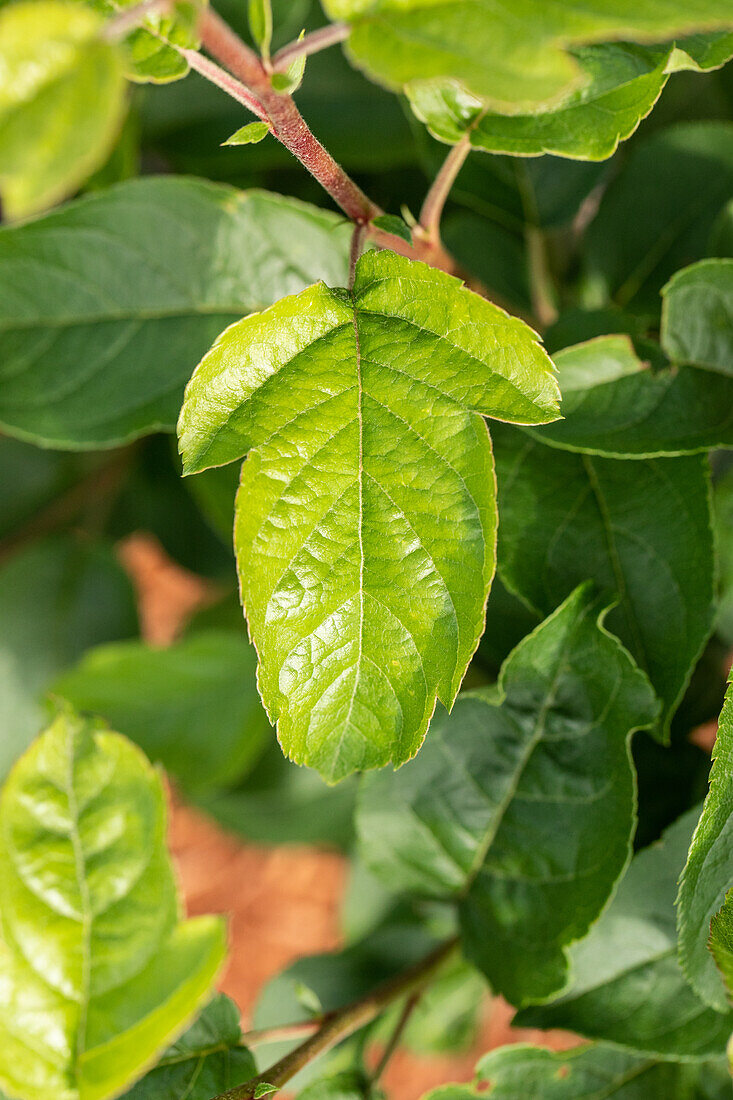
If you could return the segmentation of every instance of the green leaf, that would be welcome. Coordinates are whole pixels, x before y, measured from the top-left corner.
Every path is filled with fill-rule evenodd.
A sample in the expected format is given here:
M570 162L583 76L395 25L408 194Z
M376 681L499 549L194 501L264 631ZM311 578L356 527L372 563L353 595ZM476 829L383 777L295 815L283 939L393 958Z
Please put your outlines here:
M106 160L121 125L124 108L124 81L122 55L117 47L99 39L100 19L78 4L60 0L37 0L6 5L0 12L0 192L5 216L13 219L24 218L48 207L70 194Z
M336 283L346 278L350 230L331 214L282 197L171 177L128 182L84 199L28 225L0 231L0 428L12 435L61 448L106 447L161 428L172 430L180 407L184 384L196 362L223 328L249 310L260 309L320 277Z
M166 812L161 780L137 748L119 735L64 710L14 767L0 798L0 860L2 940L0 950L0 1084L5 1091L24 1100L45 1100L50 1094L82 1100L100 1100L118 1092L144 1070L206 1000L225 954L225 932L220 919L206 917L180 922L177 893L165 844Z
M571 949L573 984L555 1003L523 1009L514 1020L519 1027L567 1028L589 1038L607 1041L636 1052L662 1058L708 1058L722 1053L733 1026L733 1013L721 1015L700 1001L687 982L678 961L674 905L677 883L698 813L696 808L677 821L665 834L663 840L637 853L611 904L586 938Z
M510 7L485 0L455 0L451 3L421 0L324 0L324 7L330 19L347 20L354 24L347 49L354 62L372 77L393 88L428 79L449 78L460 82L471 92L484 98L493 108L508 114L553 106L574 89L581 88L588 79L569 47L614 40L662 41L677 35L706 30L731 30L733 20L727 0L698 0L682 5L676 0L622 0L613 4L569 0L549 7L543 0L521 0Z
M80 664L55 683L54 691L72 702L77 709L98 714L137 743L151 760L159 762L179 781L184 790L196 795L217 788L231 786L253 767L268 740L269 726L256 690L254 650L241 632L213 630L196 632L166 649L155 649L136 641L101 647L88 652Z
M733 57L733 33L718 33L693 35L679 40L675 43L675 49L671 59L676 71L687 70L698 72L708 72L724 65Z
M653 722L659 709L649 683L617 641L600 626L597 606L587 588L581 588L514 650L502 668L498 688L460 696L449 717L436 718L428 742L415 761L393 774L382 772L363 779L356 821L361 853L368 866L393 887L458 900L464 953L487 977L493 989L514 1003L547 997L565 984L567 965L565 945L584 934L602 908L628 859L634 812L634 786L629 747L630 732Z
M708 464L704 455L630 462L565 453L529 440L525 433L504 427L494 432L500 505L499 556L501 575L507 587L540 613L547 613L579 583L591 578L608 598L618 601L608 616L607 627L618 635L647 674L664 705L661 728L663 736L712 628L714 613L714 563Z
M602 198L599 210L586 235L586 267L594 305L602 304L605 298L612 297L618 305L656 313L659 304L658 293L672 275L691 260L708 255L711 229L733 190L733 123L705 121L679 124L660 131L636 146Z
M140 20L140 25L136 27L125 37L127 77L135 82L163 84L178 80L189 73L189 63L176 47L187 49L197 49L200 44L197 27L200 11L207 0L174 0L165 12L150 12ZM114 16L119 12L134 7L140 0L85 0L89 6L106 16Z
M726 895L725 901L719 912L715 914L711 921L708 946L723 979L729 1002L733 999L733 888Z
M708 947L712 918L719 912L733 883L733 786L730 779L733 766L733 680L729 680L729 686L720 719L710 776L710 787L699 822L694 835L680 885L678 904L680 959L687 978L703 1001L719 1011L726 1011L728 1004L726 993ZM724 917L718 928L722 930L731 923Z
M564 449L617 458L642 458L668 456L707 451L714 447L733 446L733 382L710 370L687 366L653 370L638 358L628 336L610 335L598 337L554 354L563 401L563 420L541 428L527 428L528 433L544 443Z
M690 363L733 377L733 259L714 259L700 262L676 273L661 291L664 297L661 339L666 353L677 363Z
M366 252L358 262L353 293L317 285L229 328L202 361L187 388L178 428L185 473L230 462L250 452L242 470L235 534L243 602L260 660L259 688L286 755L335 781L354 771L405 761L419 749L438 697L450 706L482 631L485 602L494 568L495 501L490 438L480 414L526 423L555 419L558 394L550 363L530 328L466 289L455 278L389 252ZM386 663L385 652L401 654Z
M0 469L13 472L0 480L0 539L18 532L18 529L30 521L65 492L82 477L93 472L99 461L98 456L52 452L29 445L7 437L0 437Z
M3 719L0 740L0 779L4 778L9 768L42 727L45 715L38 699L59 672L79 659L87 647L137 635L138 627L134 591L129 580L109 548L66 537L53 537L36 543L2 564L0 571L0 621L4 625L0 639L0 713Z
M477 1067L477 1088L470 1085L453 1085L441 1087L427 1094L424 1100L475 1100L484 1093L494 1100L586 1100L720 1100L726 1100L730 1093L730 1078L723 1061L686 1065L639 1058L603 1045L586 1045L566 1052L554 1052L545 1048L519 1043L492 1051L481 1059ZM488 1084L488 1092L479 1086Z
M252 122L242 127L230 136L226 141L222 143L225 146L232 146L258 143L264 139L270 131L269 125L264 122Z
M400 216L386 214L373 219L372 225L375 227L397 236L411 245L412 243L412 234L410 229L406 222Z
M271 0L248 0L248 13L250 30L253 38L264 57L269 57L273 26Z
M260 1098L278 1091L278 1087L267 1082L261 1082L256 1087L254 1091L254 1096L255 1100L260 1100Z
M240 1015L235 1003L219 993L191 1026L162 1056L155 1067L125 1094L124 1100L188 1100L206 1100L254 1077L257 1071L252 1055L241 1043Z
M304 52L296 56L284 72L274 72L271 78L272 87L277 91L283 94L293 94L301 86L305 70L307 56ZM302 41L305 35L304 29L298 36L298 42Z
M313 1081L297 1094L297 1100L379 1100L380 1092L372 1088L368 1078L364 1072L356 1069L342 1071Z
M714 486L714 499L719 567L719 604L716 628L721 637L729 644L733 644L733 471L729 470Z
M468 131L472 148L489 152L533 157L545 153L577 159L602 160L612 155L620 142L627 139L652 109L667 81L670 48L649 48L620 42L575 49L572 53L584 75L583 87L572 93L553 109L537 113L507 115L489 111L480 99L454 83L418 82L408 90L411 107L437 139L453 143Z

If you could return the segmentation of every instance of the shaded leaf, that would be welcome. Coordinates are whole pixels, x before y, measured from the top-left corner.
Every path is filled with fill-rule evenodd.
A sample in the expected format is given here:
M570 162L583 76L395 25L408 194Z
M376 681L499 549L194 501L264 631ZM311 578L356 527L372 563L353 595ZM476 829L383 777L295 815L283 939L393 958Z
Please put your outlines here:
M241 1043L240 1015L235 1003L219 993L191 1026L162 1056L155 1067L126 1094L124 1100L206 1100L248 1080L256 1075L256 1067L252 1055Z
M57 681L53 689L80 710L101 715L113 726L138 743L152 761L160 762L180 783L185 791L197 794L232 785L252 768L267 742L270 727L261 705L255 683L255 653L242 632L208 630L194 633L164 650L133 641L88 650L80 664Z
M726 894L726 899L721 909L712 919L708 946L723 979L729 1001L733 1000L733 889Z
M507 586L540 613L546 613L577 584L591 578L608 598L619 601L606 620L647 674L664 704L662 732L666 729L713 625L714 570L708 464L703 456L625 461L565 453L530 440L523 432L503 427L494 431L500 506L499 560L502 577Z
M259 687L285 753L335 781L356 770L405 761L419 749L438 696L450 706L482 630L484 607L494 567L495 504L490 438L479 413L525 423L552 420L557 414L557 391L551 364L528 327L461 286L456 279L390 252L366 252L358 262L353 293L319 284L229 328L202 361L189 384L178 426L185 473L229 462L246 455L238 498L235 538L243 602L260 660ZM385 664L384 651L403 654Z
M728 998L708 947L712 920L723 906L733 882L733 784L731 777L733 770L733 680L730 680L725 702L720 718L710 777L710 785L701 816L693 837L686 865L681 879L678 900L680 959L688 979L703 1001L721 1012L728 1010ZM718 919L718 935L722 936L731 925L727 914Z
M175 424L185 383L197 361L223 327L249 310L262 308L320 277L336 283L346 278L349 231L335 216L289 199L191 180L146 178L125 183L86 198L29 225L0 231L0 425L5 432L48 445L68 448L106 446Z
M122 121L124 106L124 83L122 55L117 47L99 38L100 19L80 5L59 0L35 0L5 5L0 12L0 193L6 218L23 218L46 208L70 194L106 160Z
M497 688L459 696L451 714L435 720L429 740L415 761L393 774L383 772L363 779L356 818L361 854L368 866L393 887L458 900L465 956L482 970L493 988L515 1003L550 996L566 981L566 945L583 934L600 911L628 859L634 812L634 787L629 748L630 731L653 722L659 707L650 686L617 641L599 627L597 607L587 589L580 589L513 651L503 667Z
M402 218L395 215L386 214L373 219L372 225L387 232L395 235L406 241L408 244L412 244L412 234L410 229L406 222Z
M2 940L0 947L0 1083L9 1094L31 1100L53 1096L99 1100L119 1091L148 1065L205 1001L225 955L225 930L217 917L179 921L177 893L165 844L166 811L161 780L137 748L121 736L64 710L14 767L0 797L0 861Z
M62 537L45 539L17 554L0 567L0 621L4 625L0 639L0 780L42 727L45 716L39 698L60 670L76 662L88 647L137 635L138 627L134 593L130 581L109 549Z
M607 457L625 458L670 456L707 451L714 447L733 446L733 382L710 370L687 366L653 370L639 359L629 337L608 335L554 353L563 400L563 420L539 429L531 428L526 430L542 442L568 450L585 452Z
M612 297L621 307L632 304L635 309L657 312L659 291L674 272L692 260L708 255L710 230L733 189L733 123L707 122L681 123L658 132L636 146L606 192L586 237L586 265L594 296L600 305L604 297Z
M676 273L662 291L664 298L661 339L665 350L672 360L678 363L690 363L733 377L733 259L715 259L700 262Z
M569 990L551 1004L523 1009L515 1019L518 1026L563 1027L590 1038L611 1042L629 1050L663 1058L706 1058L723 1053L733 1026L733 1013L719 1014L700 1001L687 983L678 961L674 905L678 879L699 810L695 809L682 817L664 835L664 839L637 854L610 905L587 937L571 949L573 982Z

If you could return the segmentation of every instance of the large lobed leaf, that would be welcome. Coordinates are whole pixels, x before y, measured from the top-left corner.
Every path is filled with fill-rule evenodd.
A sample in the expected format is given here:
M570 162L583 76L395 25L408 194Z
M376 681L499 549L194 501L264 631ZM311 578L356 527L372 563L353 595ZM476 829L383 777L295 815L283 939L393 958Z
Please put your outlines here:
M705 456L697 455L630 462L562 451L531 440L523 431L503 427L494 433L500 505L499 554L501 577L509 588L539 613L547 613L579 583L591 577L603 592L618 602L606 621L646 672L664 704L661 728L663 736L712 628L714 617L714 559L708 462Z
M335 216L290 199L259 192L239 192L226 186L175 178L148 178L124 183L84 199L25 226L0 231L0 427L7 432L43 445L66 448L105 447L157 429L173 429L190 372L222 328L246 312L263 307L319 278L338 284L347 276L348 230Z
M119 1091L147 1066L205 1001L225 954L224 929L218 918L179 919L177 893L165 844L165 802L160 778L137 748L121 736L64 710L14 767L0 798L0 1059L0 1085L9 1094L27 1100L45 1100L50 1094L63 1100L99 1100Z
M583 934L602 908L628 859L636 796L628 745L631 730L653 723L659 706L648 682L621 645L598 624L598 608L587 588L581 588L514 650L502 668L497 689L461 695L450 715L434 722L430 738L417 759L394 774L383 772L363 779L357 821L361 852L370 867L393 887L458 900L465 954L484 972L493 988L515 1003L548 997L565 983L567 968L565 945Z
M684 815L666 832L662 840L637 854L609 907L587 937L571 949L573 982L554 1003L523 1009L515 1019L518 1026L563 1027L590 1038L611 1042L633 1052L660 1058L681 1059L711 1058L722 1054L733 1026L733 1013L720 1014L701 1001L688 984L677 957L677 934L674 905L678 879L698 813L697 808Z
M531 330L445 274L385 251L367 253L358 261L353 292L317 285L227 329L200 364L187 388L178 433L186 473L232 461L246 455L237 502L235 541L243 602L260 659L259 686L286 754L336 780L354 771L408 760L421 744L438 697L450 707L483 629L484 608L493 572L496 529L494 477L490 438L480 414L522 423L546 422L557 417L558 395L551 364Z
M107 157L121 124L124 107L123 57L119 48L99 38L100 19L77 3L60 0L35 0L7 5L0 11L0 193L6 217L23 218L47 207L72 193Z
M616 0L612 5L605 0L569 0L549 6L545 0L524 0L497 3L492 0L322 0L328 17L352 22L348 51L353 60L373 77L393 88L428 79L449 78L461 82L467 90L483 98L496 109L511 114L553 105L589 80L569 47L621 39L656 42L697 31L733 29L733 18L728 0Z
M733 680L731 679L722 711L714 750L709 790L700 819L694 834L680 885L678 901L678 915L681 963L689 980L703 1001L722 1012L728 1009L728 997L708 947L712 920L723 906L733 883ZM722 937L725 925L729 925L729 916L725 915L718 920L718 938Z

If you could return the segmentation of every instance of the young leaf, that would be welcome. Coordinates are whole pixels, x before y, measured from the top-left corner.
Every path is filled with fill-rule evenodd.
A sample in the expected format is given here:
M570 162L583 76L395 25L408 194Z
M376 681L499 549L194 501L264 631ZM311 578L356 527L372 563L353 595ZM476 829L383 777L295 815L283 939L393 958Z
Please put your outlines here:
M629 137L654 106L668 78L670 47L648 48L620 42L574 49L572 53L584 75L583 87L569 95L555 109L533 114L501 114L488 110L481 100L454 83L417 82L407 90L413 111L438 139L452 143L469 131L471 147L488 152L527 156L535 156L546 153L577 159L602 160L612 155L619 143Z
M241 632L209 630L192 634L166 649L156 649L135 641L106 646L88 651L80 664L57 681L53 691L72 702L75 708L103 716L111 725L138 743L151 760L162 763L186 790L198 795L212 789L231 786L252 768L267 741L269 726L256 690L254 650Z
M500 505L499 558L504 583L536 610L546 613L576 585L591 577L606 596L617 601L606 621L647 673L664 705L661 732L665 730L712 628L714 613L714 566L708 462L703 456L625 461L565 453L529 440L523 432L502 427L494 432Z
M570 0L549 7L544 0L524 0L509 7L484 0L455 0L451 3L437 3L433 0L371 0L325 0L324 6L330 18L354 23L347 50L358 66L393 89L417 81L445 78L457 81L498 110L509 114L548 108L585 83L583 70L567 47L613 40L661 41L675 36L705 30L731 30L733 20L727 0L700 0L682 5L676 0L641 0L614 4Z
M686 981L678 960L674 905L678 879L698 812L698 808L681 817L660 841L636 855L611 904L585 939L571 949L573 982L569 990L551 1004L524 1009L514 1019L518 1026L568 1029L590 1038L611 1042L632 1051L661 1058L708 1058L722 1053L733 1026L733 1012L722 1015L701 1002Z
M121 124L124 110L124 81L122 55L117 47L99 38L101 19L81 5L63 0L37 0L6 5L0 12L0 192L5 216L13 219L24 218L46 208L71 193L106 160Z
M242 127L230 136L226 141L222 143L225 146L233 146L258 143L264 139L270 131L268 124L263 122L253 122Z
M451 705L482 630L485 603L494 569L495 507L491 442L480 414L526 423L555 419L558 395L551 364L530 328L466 289L454 278L388 251L365 253L358 262L353 293L317 285L229 328L202 361L187 388L178 428L185 473L232 461L246 455L238 498L235 540L243 603L260 660L259 687L286 754L335 781L356 770L403 762L418 750L438 698Z
M678 363L690 363L733 377L733 259L714 259L697 263L676 273L662 290L664 298L661 338L663 347L672 360Z
M259 48L264 58L269 58L273 27L273 21L271 5L271 0L248 0L248 13L250 30L253 38Z
M429 741L415 760L394 774L380 773L363 779L357 815L361 854L371 869L395 887L458 900L464 953L486 975L493 989L515 1003L548 997L565 983L567 966L565 946L585 932L602 908L628 859L634 812L634 784L628 743L632 730L653 723L659 707L649 684L621 645L598 624L598 610L587 588L581 588L514 650L502 668L498 689L460 695L450 716L434 721Z
M471 1085L455 1085L438 1088L427 1094L424 1100L476 1100L483 1093L492 1100L631 1100L726 1100L730 1093L730 1078L723 1060L688 1065L640 1058L604 1045L587 1045L562 1053L521 1043L493 1050L478 1062L476 1077L477 1088ZM488 1093L479 1088L488 1084Z
M306 52L296 56L284 72L274 72L271 78L272 87L277 91L284 94L293 94L300 86L304 75L307 57ZM303 38L306 31L302 30L298 38L299 43Z
M138 750L122 737L64 710L14 767L0 798L0 863L2 940L0 944L0 1085L9 1095L35 1100L58 1094L73 1100L101 1100L121 1090L149 1064L206 1000L225 953L224 928L218 919L206 917L180 922L176 889L165 844L165 802L160 778Z
M409 244L412 244L412 234L410 229L406 222L402 218L395 215L384 214L378 217L373 220L372 225L387 232L398 236Z
M733 882L733 786L730 779L733 766L733 678L731 678L720 720L710 776L710 787L699 822L694 835L680 885L678 908L680 959L688 979L703 1001L720 1011L726 1011L728 1004L725 990L708 948L711 920L722 907ZM723 929L724 923L719 923L719 930Z
M12 764L43 726L44 714L39 698L60 671L77 661L88 647L138 635L138 623L134 591L129 579L109 547L57 536L35 543L0 566L0 621L4 625L0 638L0 713L3 725L0 740L0 780L4 779Z
M278 1087L268 1082L261 1082L256 1087L254 1091L254 1100L259 1100L263 1097L278 1091Z
M639 458L668 456L707 451L714 447L733 446L733 381L713 371L689 366L652 370L638 358L629 337L610 335L596 338L556 353L554 357L563 399L563 420L540 428L527 428L528 433L542 442L565 449L618 458Z
M320 278L336 284L346 279L350 231L335 216L292 200L260 192L241 192L220 185L171 177L130 181L84 199L29 225L0 231L0 429L47 446L67 448L109 446L155 430L173 428L192 367L223 328L249 310L260 309Z
M656 313L659 306L659 292L669 278L692 259L709 255L711 229L733 190L733 123L707 121L679 124L660 131L636 146L606 191L586 237L586 269L599 303L604 295L614 298L618 305Z
M155 1067L125 1094L124 1100L206 1100L254 1077L257 1071L252 1055L241 1043L240 1015L235 1003L219 993L191 1026L162 1056Z

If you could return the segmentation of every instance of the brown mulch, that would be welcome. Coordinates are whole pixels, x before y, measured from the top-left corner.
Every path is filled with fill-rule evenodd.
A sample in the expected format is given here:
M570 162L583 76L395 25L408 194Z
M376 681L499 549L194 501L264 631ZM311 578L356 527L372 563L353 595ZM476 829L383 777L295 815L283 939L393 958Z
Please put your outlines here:
M189 914L225 913L229 922L230 958L219 986L239 1004L245 1029L250 1025L252 1011L260 990L269 979L302 955L335 949L340 945L339 910L347 873L347 861L340 855L311 847L267 847L241 842L174 796L171 800L170 842ZM138 590L143 634L151 644L169 645L191 614L216 596L215 588L174 564L153 537L140 532L125 539L119 548L120 557L135 581ZM479 1041L473 1051L463 1055L418 1058L403 1050L396 1052L382 1080L391 1100L417 1100L427 1089L446 1082L470 1080L478 1055L507 1042L535 1041L563 1050L578 1041L568 1034L512 1029L509 1023L513 1010L499 998L487 999Z

